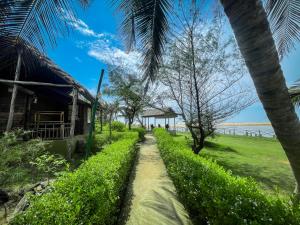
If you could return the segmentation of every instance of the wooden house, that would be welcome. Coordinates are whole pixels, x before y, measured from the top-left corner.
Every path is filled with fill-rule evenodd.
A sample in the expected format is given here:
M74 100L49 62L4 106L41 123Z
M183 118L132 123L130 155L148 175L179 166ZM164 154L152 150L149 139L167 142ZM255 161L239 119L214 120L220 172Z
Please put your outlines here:
M28 45L16 48L12 48L9 52L1 53L0 54L6 54L0 63L0 132L8 131L19 128L30 131L31 138L39 137L45 139L62 139L76 135L85 134L89 129L91 105L94 99L87 89L74 80L70 75L62 70L48 58L42 54L36 49Z

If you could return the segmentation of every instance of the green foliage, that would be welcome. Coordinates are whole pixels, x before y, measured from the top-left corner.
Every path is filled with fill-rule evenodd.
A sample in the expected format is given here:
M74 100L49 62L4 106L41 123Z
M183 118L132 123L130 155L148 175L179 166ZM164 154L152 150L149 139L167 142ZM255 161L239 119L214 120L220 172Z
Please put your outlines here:
M105 145L118 140L124 136L126 132L119 132L113 131L112 134L111 139L108 131L103 131L102 133L98 133L94 135L94 148L93 146L94 152L97 152L102 149Z
M199 153L202 157L214 159L217 163L226 169L232 171L233 174L244 177L251 177L256 180L262 189L269 194L279 194L288 198L291 193L293 193L295 186L295 179L286 155L278 140L273 138L255 137L236 135L218 135L213 138L207 138L204 149ZM192 140L189 133L181 133L172 139L182 144L191 146Z
M126 127L125 124L119 121L112 121L111 126L112 130L115 131L121 132L125 131Z
M194 154L187 146L175 141L167 132L162 129L155 129L154 133L157 139L159 149L167 167L168 172L172 179L175 185L182 202L189 211L196 224L220 224L224 225L239 224L295 224L300 224L300 207L277 196L270 196L261 191L253 180L234 176L218 165L213 161Z
M27 133L19 129L18 131L6 133L0 138L0 153L1 157L0 164L0 186L7 188L18 188L28 184L31 184L46 178L48 179L56 176L60 172L66 170L68 166L67 162L59 155L49 153L46 149L49 143L45 142L40 139L35 139L28 141L23 141L22 138Z
M136 132L138 132L139 136L139 140L142 141L146 140L145 139L146 129L141 127L135 127L137 128L132 128L131 131Z
M38 197L33 198L29 209L22 214L18 215L10 224L20 224L70 224L74 225L79 224L115 224L119 210L120 196L125 186L135 153L135 144L139 138L137 132L126 132L122 139L106 146L104 150L96 155L91 157L86 161L73 173L66 173L53 183L51 191L38 198Z
M35 173L43 174L39 171L29 162L33 162L38 157L42 156L46 151L45 147L46 143L38 139L32 140L26 142L18 140L25 134L21 131L17 131L13 132L5 133L0 139L0 153L1 157L0 164L0 187L6 187L23 185L27 183L33 183L42 178Z
M143 95L144 89L141 80L137 78L139 76L134 72L130 72L126 70L126 68L121 67L112 69L109 74L110 86L106 88L104 94L110 95L110 96L115 98L115 99L119 104L119 110L121 114L128 120L129 130L131 126L134 120L138 113L142 111L144 104L150 99Z
M64 169L68 169L69 167L68 163L67 162L62 156L58 155L50 154L51 153L46 153L34 159L34 161L31 161L30 164L35 167L37 168L37 170L45 174L46 174L48 180L51 176L57 175L56 174L56 172Z

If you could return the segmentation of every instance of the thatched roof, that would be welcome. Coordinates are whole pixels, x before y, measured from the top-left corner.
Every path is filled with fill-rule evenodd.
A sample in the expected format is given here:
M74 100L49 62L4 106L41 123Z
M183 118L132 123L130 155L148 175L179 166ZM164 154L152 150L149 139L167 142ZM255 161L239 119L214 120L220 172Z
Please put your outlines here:
M59 84L68 84L78 89L79 93L91 102L94 101L94 98L87 89L77 82L71 75L64 71L52 61L37 49L25 42L23 42L16 45L12 44L11 47L6 47L4 51L0 51L0 78L3 79L14 80L14 73L16 65L17 59L18 51L22 51L22 63L20 80L25 81L33 81L50 83ZM42 90L49 89L49 91L54 90L61 95L69 97L72 90L72 88L62 88L44 87L39 88ZM37 86L33 88L38 89ZM67 53L65 57L68 57Z
M173 118L177 117L177 115L173 109L169 107L170 108L154 109L148 109L143 112L142 117L147 117L164 118Z

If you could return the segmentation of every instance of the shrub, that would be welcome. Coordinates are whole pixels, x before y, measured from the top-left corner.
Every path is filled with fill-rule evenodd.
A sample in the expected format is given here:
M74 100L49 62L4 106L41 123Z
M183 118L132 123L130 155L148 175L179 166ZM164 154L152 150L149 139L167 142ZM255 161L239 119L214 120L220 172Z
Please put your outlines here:
M300 207L277 196L267 195L261 191L253 180L234 176L218 165L213 161L194 154L191 150L175 141L167 132L161 129L155 129L154 133L157 139L159 148L169 174L174 182L180 198L187 209L188 209L195 224L220 224L224 225L239 224L300 224Z
M132 128L131 131L138 132L140 141L144 141L145 139L146 130L145 129L141 127L136 127L138 128Z
M29 163L37 169L37 171L38 171L46 175L47 180L49 181L50 177L54 177L57 173L57 171L62 171L69 168L69 166L66 160L61 156L56 154L57 155L51 154L46 152L46 153L38 157L34 160Z
M61 156L54 155L46 151L47 143L39 139L35 139L28 141L20 141L22 136L26 135L25 131L17 130L19 131L4 133L0 140L0 153L1 157L0 164L0 187L9 187L14 186L15 188L21 186L25 184L34 183L41 180L46 176L48 177L46 178L53 177L57 171L58 172L65 169L62 167L53 167L53 163L57 163L57 160L61 160ZM44 168L36 165L42 161L40 160L46 157L49 157L53 159L52 165L50 165L48 161L47 166L52 166L51 172L45 172Z
M105 145L118 140L123 137L125 133L123 132L118 132L114 131L113 130L111 139L108 131L104 131L101 133L96 133L94 136L94 148L93 146L94 152L97 152L103 148L104 146Z
M28 210L14 218L11 224L29 224L33 225L38 224L105 224L107 225L116 223L120 200L120 196L125 186L135 153L135 144L138 139L138 134L133 132L126 132L123 138L105 147L103 151L85 161L74 173L66 173L59 178L53 184L50 191L42 196L33 198Z
M124 123L117 121L112 121L111 126L112 130L115 131L121 132L125 131L126 127Z

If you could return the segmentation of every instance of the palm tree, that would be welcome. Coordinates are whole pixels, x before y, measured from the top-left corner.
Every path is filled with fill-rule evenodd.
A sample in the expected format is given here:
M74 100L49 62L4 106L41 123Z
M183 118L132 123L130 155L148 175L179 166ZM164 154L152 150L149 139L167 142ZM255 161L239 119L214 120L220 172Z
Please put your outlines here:
M290 96L293 104L298 107L300 107L300 80L299 80L297 81L296 81L294 85L289 89Z
M279 57L281 57L293 47L295 40L299 40L300 34L299 24L300 18L300 1L280 0L268 0L264 8L261 0L219 0L231 25L232 29L253 81L260 100L279 140L288 158L296 179L296 187L295 192L300 195L300 123L290 98L283 73L281 69ZM139 39L144 53L144 78L154 80L161 59L168 29L168 14L171 10L171 0L111 0L125 14L122 26L130 45L130 41L135 40L135 35ZM270 27L274 33L274 37L278 47L277 51ZM191 0L194 4L197 0ZM184 1L179 0L180 4ZM265 10L268 10L268 16Z

